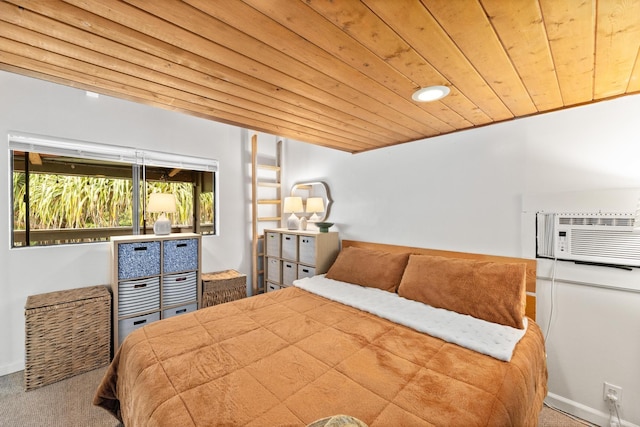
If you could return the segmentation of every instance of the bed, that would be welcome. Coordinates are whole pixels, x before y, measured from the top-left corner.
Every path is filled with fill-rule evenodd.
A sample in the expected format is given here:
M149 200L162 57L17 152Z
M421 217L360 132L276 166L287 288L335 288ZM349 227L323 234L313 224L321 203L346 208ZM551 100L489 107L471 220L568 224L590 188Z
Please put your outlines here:
M95 394L94 403L109 411L127 426L318 426L340 414L350 425L385 426L535 426L548 388L544 343L541 332L535 321L535 260L462 253L343 240L340 254L327 274L296 281L295 286L204 309L151 324L131 333L120 347Z

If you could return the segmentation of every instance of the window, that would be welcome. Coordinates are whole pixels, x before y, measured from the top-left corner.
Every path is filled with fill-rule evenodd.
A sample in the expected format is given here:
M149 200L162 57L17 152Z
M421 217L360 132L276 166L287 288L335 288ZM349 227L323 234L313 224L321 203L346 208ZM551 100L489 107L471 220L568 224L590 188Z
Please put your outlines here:
M105 241L114 235L133 234L152 234L156 214L146 213L146 205L149 194L155 192L172 193L177 199L177 213L168 215L172 221L172 232L195 232L205 234L217 234L217 161L183 156L75 141L62 140L25 134L9 134L9 145L12 170L12 204L13 208L12 247L36 246L88 242Z

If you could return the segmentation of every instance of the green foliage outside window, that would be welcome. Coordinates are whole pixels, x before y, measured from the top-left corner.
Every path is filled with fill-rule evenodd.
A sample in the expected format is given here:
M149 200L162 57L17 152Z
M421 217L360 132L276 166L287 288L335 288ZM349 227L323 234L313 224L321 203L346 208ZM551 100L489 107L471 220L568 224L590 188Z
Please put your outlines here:
M101 228L132 226L132 181L127 179L39 174L30 174L30 229ZM193 191L191 183L162 182L147 182L147 194L158 192L173 193L176 197L178 212L168 215L174 225L193 225ZM14 230L25 230L25 225L26 208L23 202L26 189L24 172L15 172L13 176ZM201 210L200 224L213 223L213 192L200 194Z

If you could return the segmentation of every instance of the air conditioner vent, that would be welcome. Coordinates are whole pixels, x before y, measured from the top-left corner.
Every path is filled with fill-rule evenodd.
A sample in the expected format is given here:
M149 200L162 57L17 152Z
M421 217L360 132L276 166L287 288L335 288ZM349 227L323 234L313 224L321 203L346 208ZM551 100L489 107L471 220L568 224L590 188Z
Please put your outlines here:
M571 235L571 240L570 245L572 254L576 256L585 256L620 259L640 261L640 236L628 231L617 231L613 230L609 231L577 229L573 229Z
M559 216L558 221L559 225L593 226L612 226L633 227L634 223L634 217L591 216L577 216L573 217L565 216Z
M593 263L631 266L640 267L640 232L634 232L634 215L625 213L617 214L565 214L537 213L537 256L547 258L553 258Z

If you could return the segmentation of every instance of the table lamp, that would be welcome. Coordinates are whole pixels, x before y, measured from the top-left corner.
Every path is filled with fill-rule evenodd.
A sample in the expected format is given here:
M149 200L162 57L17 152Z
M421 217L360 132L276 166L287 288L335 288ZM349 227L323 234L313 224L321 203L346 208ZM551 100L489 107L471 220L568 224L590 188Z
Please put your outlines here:
M299 224L299 220L295 214L297 212L302 212L304 211L301 197L285 197L284 202L283 213L291 213L291 216L287 220L287 228L290 230L294 230L298 229Z
M146 210L150 213L160 213L160 214L153 226L154 233L157 235L168 235L171 231L171 221L166 217L166 213L176 213L176 200L174 194L158 193L152 193L149 197L149 202Z
M320 218L317 214L317 212L324 212L324 203L323 198L319 197L310 197L307 199L306 210L307 213L312 213L309 219L309 222L316 222L320 220Z

